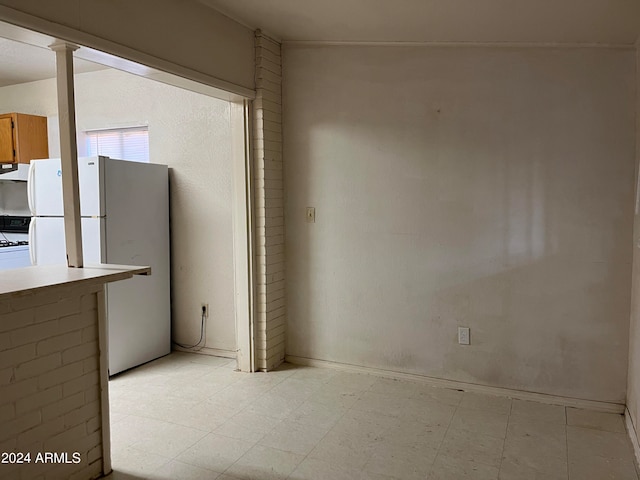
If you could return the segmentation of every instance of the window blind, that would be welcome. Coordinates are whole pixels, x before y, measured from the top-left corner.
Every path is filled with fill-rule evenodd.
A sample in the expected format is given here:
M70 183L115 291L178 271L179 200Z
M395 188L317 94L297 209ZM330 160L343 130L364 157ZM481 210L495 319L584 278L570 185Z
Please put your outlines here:
M86 140L86 148L88 156L102 155L117 159L145 162L149 161L148 127L137 127L113 129L97 130L89 131L85 132Z

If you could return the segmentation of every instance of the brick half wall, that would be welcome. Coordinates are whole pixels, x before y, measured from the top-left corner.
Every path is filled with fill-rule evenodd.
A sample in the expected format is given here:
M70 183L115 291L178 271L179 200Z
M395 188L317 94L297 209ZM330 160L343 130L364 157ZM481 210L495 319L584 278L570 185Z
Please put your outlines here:
M104 288L100 285L53 287L13 296L0 302L0 452L31 453L31 464L0 464L0 479L86 480L100 477L103 470L102 413L99 358L98 321L98 297ZM56 463L36 463L37 455L46 452L57 453ZM80 454L80 463L73 463L73 452ZM65 453L69 463L60 463L64 457Z

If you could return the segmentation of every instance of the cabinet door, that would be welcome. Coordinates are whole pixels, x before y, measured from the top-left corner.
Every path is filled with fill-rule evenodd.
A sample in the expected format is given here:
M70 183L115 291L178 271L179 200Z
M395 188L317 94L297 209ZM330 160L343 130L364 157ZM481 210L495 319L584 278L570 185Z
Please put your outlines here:
M0 119L0 163L14 163L14 150L13 137L12 120L11 116L2 116Z
M45 117L17 113L15 115L15 150L16 148L15 162L28 164L32 159L44 159L48 158L47 118Z

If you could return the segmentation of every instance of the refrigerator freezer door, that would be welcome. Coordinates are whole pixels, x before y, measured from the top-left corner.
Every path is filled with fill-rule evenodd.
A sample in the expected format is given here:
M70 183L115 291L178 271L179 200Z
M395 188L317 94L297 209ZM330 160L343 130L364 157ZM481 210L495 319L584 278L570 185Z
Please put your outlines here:
M34 265L66 264L66 249L64 237L64 221L62 217L32 217L30 228L30 246L31 260ZM105 218L82 218L82 233L83 255L85 264L94 264L103 263L106 256L105 241Z
M28 180L28 186L29 204L32 216L63 216L62 180L61 159L48 159L46 160L35 160L31 162L31 169ZM103 162L97 157L80 157L78 161L78 173L80 196L81 216L88 217L105 215L104 189L102 185L103 173Z

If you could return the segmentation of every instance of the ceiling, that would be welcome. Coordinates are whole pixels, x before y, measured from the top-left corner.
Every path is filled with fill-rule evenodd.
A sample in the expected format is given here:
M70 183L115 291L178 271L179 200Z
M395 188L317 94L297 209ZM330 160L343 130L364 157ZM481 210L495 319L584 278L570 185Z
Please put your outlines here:
M14 41L0 38L0 87L56 77L55 55L53 51ZM81 73L108 68L102 65L74 58L74 72Z
M640 0L321 0L197 0L254 29L259 28L281 41L368 42L514 43L634 45L640 32Z
M196 0L254 29L259 28L281 41L340 42L512 43L634 45L640 38L640 0L324 0L320 2L308 0ZM51 50L22 43L0 37L0 87L55 77L55 56ZM76 58L73 63L76 73L99 70L108 67Z

